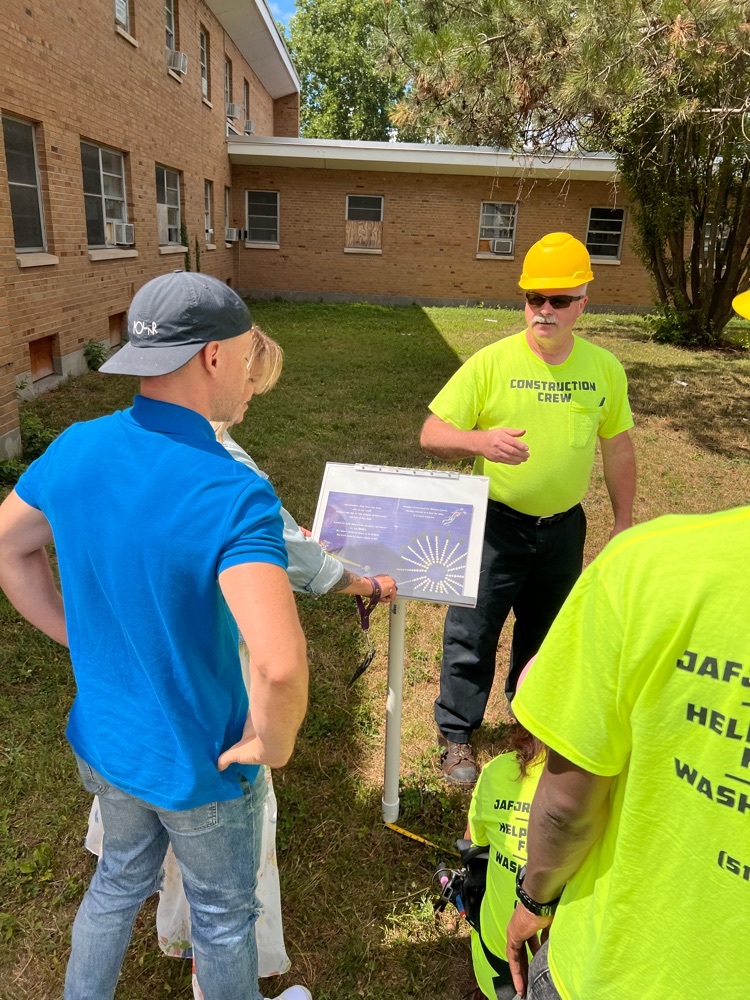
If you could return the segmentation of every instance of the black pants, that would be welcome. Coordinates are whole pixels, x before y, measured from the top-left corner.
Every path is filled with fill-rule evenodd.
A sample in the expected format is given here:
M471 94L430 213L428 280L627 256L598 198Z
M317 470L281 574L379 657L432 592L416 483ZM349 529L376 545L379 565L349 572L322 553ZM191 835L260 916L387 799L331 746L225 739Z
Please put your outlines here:
M439 698L435 701L435 721L440 732L451 741L465 743L481 724L494 679L496 655L500 632L512 607L515 615L510 667L505 687L507 698L512 699L518 677L526 663L538 650L549 628L581 571L587 520L581 506L573 507L562 519L548 524L489 500L476 609L450 606L445 621Z

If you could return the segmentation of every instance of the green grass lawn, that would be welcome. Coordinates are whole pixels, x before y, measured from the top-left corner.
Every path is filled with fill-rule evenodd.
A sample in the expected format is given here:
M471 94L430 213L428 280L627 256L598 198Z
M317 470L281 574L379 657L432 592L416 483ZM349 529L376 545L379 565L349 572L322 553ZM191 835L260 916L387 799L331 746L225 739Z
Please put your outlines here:
M263 984L272 996L296 980L311 986L315 1000L408 1000L457 1000L470 986L470 961L465 932L450 915L433 915L429 883L440 856L382 827L380 816L386 675L387 614L377 611L372 629L378 654L367 675L350 691L345 685L364 648L352 597L297 601L308 640L312 679L310 707L292 763L274 774L280 814L278 842L287 946L294 970L280 981ZM285 504L304 524L311 524L326 460L421 467L429 462L417 444L428 401L466 357L486 344L523 327L521 312L475 309L430 309L272 302L253 305L254 318L283 345L287 361L281 381L269 396L255 398L235 436L269 474ZM0 999L60 997L72 919L95 863L82 847L89 799L78 783L63 728L74 690L67 653L26 625L4 600L0 604ZM673 512L706 512L750 502L750 324L733 324L732 351L694 354L651 342L641 317L592 315L582 319L579 332L617 354L628 372L636 424L634 436L639 462L638 521ZM442 786L434 744L432 703L437 693L443 608L413 603L408 610L400 825L441 844L450 844L465 828L468 795ZM144 908L124 967L118 997L133 1000L191 996L188 962L161 957L156 942L151 902ZM134 379L89 373L26 405L46 426L58 429L129 404L136 386ZM605 544L611 517L599 464L585 505L589 522L588 560ZM492 756L505 719L499 683L476 743L482 761ZM498 656L500 671L507 669L508 641L504 634Z

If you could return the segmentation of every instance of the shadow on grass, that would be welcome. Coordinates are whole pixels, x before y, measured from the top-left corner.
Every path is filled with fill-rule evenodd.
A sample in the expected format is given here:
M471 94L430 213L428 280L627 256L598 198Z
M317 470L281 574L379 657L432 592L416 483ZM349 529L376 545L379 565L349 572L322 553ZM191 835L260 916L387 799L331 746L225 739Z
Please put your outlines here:
M362 779L362 761L375 747L386 702L375 704L362 686L347 689L347 682L364 649L353 599L331 596L318 601L303 596L298 605L308 641L311 676L310 708L291 764L275 776L279 807L278 843L286 937L295 972L265 987L273 996L294 981L307 982L318 1000L404 1000L416 996L450 1000L464 992L468 963L468 945L453 938L426 899L438 854L385 829L380 819L381 788ZM457 368L459 361L422 309L258 303L253 309L259 323L284 346L285 373L274 393L253 400L246 419L234 435L269 474L284 503L303 524L311 522L326 461L425 466L417 439L430 400ZM0 882L6 919L0 978L14 987L14 997L49 998L60 995L72 918L94 866L81 845L89 800L76 781L72 755L62 733L75 687L66 654L33 631L1 598L0 621L10 627L0 648L14 668L0 678L3 753L14 755L10 767L0 769L6 813L0 812L0 837L4 859ZM46 425L57 429L130 405L137 380L89 373L28 404ZM185 964L158 957L152 907L149 903L139 920L118 989L131 1000L191 995ZM464 830L468 796L431 787L428 772L405 779L401 823L448 845Z
M633 409L640 416L652 416L669 419L673 429L687 434L696 446L718 455L730 458L738 458L737 434L744 443L739 445L740 454L750 456L750 374L727 366L725 361L714 361L704 355L698 357L687 355L685 363L660 364L632 362L627 365L630 398Z

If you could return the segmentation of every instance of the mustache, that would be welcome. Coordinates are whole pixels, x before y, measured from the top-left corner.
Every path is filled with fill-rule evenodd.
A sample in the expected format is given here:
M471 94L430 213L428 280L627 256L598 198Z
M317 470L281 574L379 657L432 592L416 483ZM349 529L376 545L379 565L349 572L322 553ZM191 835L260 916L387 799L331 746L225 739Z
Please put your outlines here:
M538 315L534 317L533 323L537 324L536 323L544 325L558 325L558 321L556 317L552 316L548 317Z

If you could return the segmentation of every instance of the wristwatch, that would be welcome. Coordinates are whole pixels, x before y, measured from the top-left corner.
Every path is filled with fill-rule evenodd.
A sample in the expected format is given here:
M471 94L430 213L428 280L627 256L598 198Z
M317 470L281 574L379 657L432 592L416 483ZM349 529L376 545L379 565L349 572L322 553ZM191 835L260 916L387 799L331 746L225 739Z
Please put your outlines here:
M533 899L523 888L523 883L526 873L526 867L524 864L518 872L516 880L516 893L517 897L527 910L536 915L542 917L552 916L555 912L561 898L562 893L555 899L546 903L540 903Z

